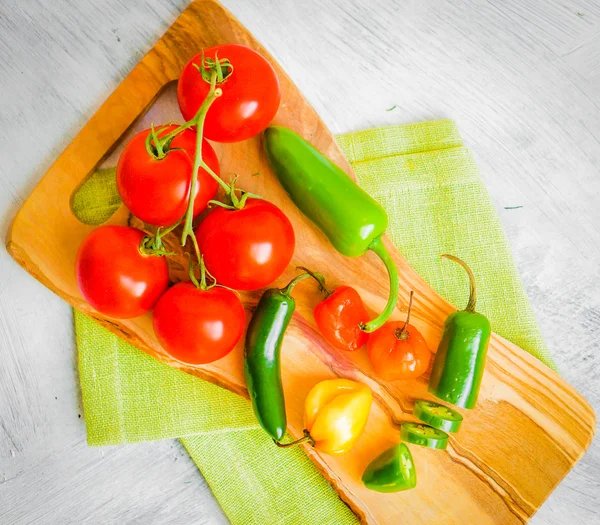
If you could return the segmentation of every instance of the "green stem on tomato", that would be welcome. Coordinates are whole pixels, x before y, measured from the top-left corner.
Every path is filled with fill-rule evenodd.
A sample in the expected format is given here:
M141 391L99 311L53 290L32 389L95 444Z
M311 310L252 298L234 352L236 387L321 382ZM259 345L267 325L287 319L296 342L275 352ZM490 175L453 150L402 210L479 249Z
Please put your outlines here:
M220 62L218 58L218 55L216 51L215 53L215 57L214 61L216 68L217 74L217 78L220 84L224 80L223 73Z
M203 257L199 248L199 246L195 235L192 231L192 233L190 236L192 239L192 244L193 242L194 249L198 263L199 264L203 261Z
M191 255L188 253L186 253L188 260L188 275L190 279L190 280L194 285L196 288L201 289L201 286L195 276L195 266L192 262Z
M193 232L190 236L193 244L196 257L198 261L197 265L192 264L190 256L188 252L188 259L190 267L189 274L190 272L190 278L196 287L204 291L208 290L217 285L217 282L213 275L209 272L204 263L204 258L200 251L198 243L195 235ZM194 271L195 266L200 266L200 282L196 279ZM212 284L207 284L207 277L212 280Z
M206 290L207 288L206 275L207 273L203 258L201 258L199 264L200 264L201 278L200 285L202 290Z
M231 185L229 185L222 180L207 164L202 161L201 167L221 186L228 196L235 193L233 186L235 182L235 179Z
M190 128L194 126L195 120L193 119L188 121L183 124L179 125L176 129L170 132L159 140L161 147L168 147L174 138L178 135L185 130Z
M168 251L163 248L161 243L161 245L157 247L155 238L150 237L146 236L142 240L138 248L141 255L146 256L173 256L177 254L174 252Z
M164 250L162 238L167 235L180 225L183 219L183 218L172 225L163 230L162 227L158 227L158 228L154 235L149 235L143 238L140 248L140 252L144 255L151 255L160 256L165 255L172 256L177 254L175 252Z
M390 317L397 303L399 291L399 277L397 268L395 263L389 254L385 246L381 237L377 237L369 246L369 249L378 255L385 265L389 275L390 289L388 301L382 313L374 319L361 326L362 330L368 333L373 332L382 326Z
M169 234L170 233L181 224L183 218L182 218L172 225L168 227L163 230L162 227L159 227L156 232L155 237L159 246L162 245L162 238Z
M198 263L193 265L191 254L187 253L189 268L189 275L190 279L197 288L203 290L207 290L208 288L206 281L206 277L207 271L205 267L203 257L200 251L195 235L193 234L189 236L192 238L194 249ZM195 275L195 270L196 266L200 266L200 283L197 279Z
M162 159L165 155L163 147L160 140L159 139L155 129L154 124L151 124L151 129L152 141L156 147L158 159Z

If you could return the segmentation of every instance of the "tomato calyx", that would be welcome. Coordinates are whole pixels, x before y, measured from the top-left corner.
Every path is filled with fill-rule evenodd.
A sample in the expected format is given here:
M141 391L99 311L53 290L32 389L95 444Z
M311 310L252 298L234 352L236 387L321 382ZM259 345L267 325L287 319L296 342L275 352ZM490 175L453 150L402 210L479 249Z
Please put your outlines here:
M412 290L410 293L409 302L406 321L402 328L397 328L394 332L395 337L401 341L407 341L410 335L408 328L410 317L414 292Z
M263 199L263 197L256 194L239 189L235 187L238 178L235 174L232 180L225 190L225 195L228 202L226 203L216 200L211 200L207 203L210 205L215 205L230 210L240 210L244 208L248 198ZM239 196L235 193L240 192Z
M205 265L203 256L199 255L199 261L196 265L192 263L191 255L189 253L187 254L189 266L189 276L191 281L198 290L207 291L216 286L217 286L217 281L207 269ZM200 269L200 280L196 279L195 270L198 266ZM211 282L210 284L207 282L208 278Z
M191 260L191 256L188 252L189 272L190 280L198 290L208 291L216 287L223 288L235 293L239 297L239 293L233 289L218 283L217 279L214 277L206 267L203 256L199 255L199 262L194 265ZM195 270L196 268L200 268L200 280L196 279Z
M145 148L149 156L156 160L163 160L170 151L176 151L183 150L183 148L171 148L171 144L175 138L188 128L191 127L186 124L179 126L174 130L163 137L158 136L162 131L168 128L172 124L162 125L156 128L153 122L145 141Z
M217 76L217 84L222 84L230 77L234 70L233 66L228 58L219 59L217 53L215 53L215 60L209 57L205 57L203 49L202 54L201 65L192 64L200 73L204 81L211 84L211 78L213 71Z
M143 238L138 249L143 256L173 256L177 254L166 249L161 238L168 234L178 226L181 222L180 220L176 223L163 230L160 226L154 235L148 235Z
M146 150L150 156L156 160L161 160L166 157L168 150L168 146L172 140L171 138L168 142L160 140L156 131L154 124L151 124L151 129L146 138L145 145ZM159 128L159 132L163 129L165 129L164 125L163 127Z

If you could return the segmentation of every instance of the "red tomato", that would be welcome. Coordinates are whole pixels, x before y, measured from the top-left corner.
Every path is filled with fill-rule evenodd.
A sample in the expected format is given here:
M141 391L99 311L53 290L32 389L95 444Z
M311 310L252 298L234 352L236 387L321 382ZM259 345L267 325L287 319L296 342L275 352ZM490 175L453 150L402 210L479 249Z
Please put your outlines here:
M431 357L431 352L420 332L413 326L408 324L403 332L404 322L388 322L370 335L367 348L370 360L378 376L387 381L416 378L423 374L427 370Z
M219 142L235 142L245 140L261 132L270 124L278 110L280 102L280 91L278 78L273 68L268 61L255 51L245 46L234 44L227 44L204 49L205 58L215 59L215 54L221 59L228 58L233 67L233 71L220 86L223 95L214 101L207 114L204 127L204 137ZM202 53L191 59L184 68L178 83L177 94L180 109L186 121L192 119L209 93L210 84L203 79L196 66L202 66Z
M79 288L83 296L90 305L100 312L110 317L124 319L140 316L150 310L168 286L168 270L166 257L145 256L140 253L139 247L145 233L135 228L124 226L103 226L88 234L79 249L76 260L76 277Z
M255 290L269 285L281 275L291 260L295 245L295 236L291 223L279 208L265 200L257 199L248 199L244 208L240 210L229 210L222 208L217 208L208 215L199 226L196 232L200 250L204 257L206 267L220 284L239 290Z
M197 135L194 131L187 129L176 137L171 144L171 149L162 160L156 159L146 152L145 142L150 130L143 131L134 136L121 154L117 167L117 187L123 201L127 208L137 217L146 223L158 226L170 226L182 218L187 210ZM208 201L214 198L219 184L204 170L200 169L198 173L198 181L194 204L194 216L200 214L207 206ZM213 149L205 139L202 146L202 158L216 174L220 174L218 159ZM177 125L168 125L156 133L161 137L176 129Z
M237 294L225 288L216 286L207 290L198 289L190 282L178 283L168 290L157 303L153 313L153 322L155 334L163 347L174 359L190 364L203 364L212 362L225 356L234 348L242 336L245 326L245 312L240 299Z

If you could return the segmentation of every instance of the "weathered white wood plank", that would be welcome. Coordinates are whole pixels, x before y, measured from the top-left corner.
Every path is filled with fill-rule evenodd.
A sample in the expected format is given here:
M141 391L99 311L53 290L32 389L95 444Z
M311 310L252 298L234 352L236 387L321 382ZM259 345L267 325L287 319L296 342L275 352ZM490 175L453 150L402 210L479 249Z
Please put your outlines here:
M225 4L279 60L334 132L441 117L457 119L467 143L474 153L509 236L517 262L547 340L563 375L600 410L600 206L600 4L594 0L421 1L361 0L223 0ZM226 523L194 465L173 441L101 450L87 448L80 414L70 313L65 305L16 266L4 251L0 251L0 523ZM45 170L93 112L186 5L186 0L53 0L2 0L0 8L0 231L3 235L15 211ZM600 447L598 440L534 518L533 524L600 523Z

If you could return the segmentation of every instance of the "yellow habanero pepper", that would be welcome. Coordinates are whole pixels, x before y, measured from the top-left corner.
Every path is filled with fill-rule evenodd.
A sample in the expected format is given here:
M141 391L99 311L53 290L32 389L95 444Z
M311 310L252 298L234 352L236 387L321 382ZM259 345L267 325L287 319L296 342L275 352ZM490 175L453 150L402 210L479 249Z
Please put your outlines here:
M314 386L307 396L305 403L304 421L305 429L303 438L291 443L283 444L276 441L277 445L284 448L301 443L308 442L321 452L333 455L343 454L352 448L358 439L367 422L372 402L372 391L367 385L346 379L335 379L323 381Z

